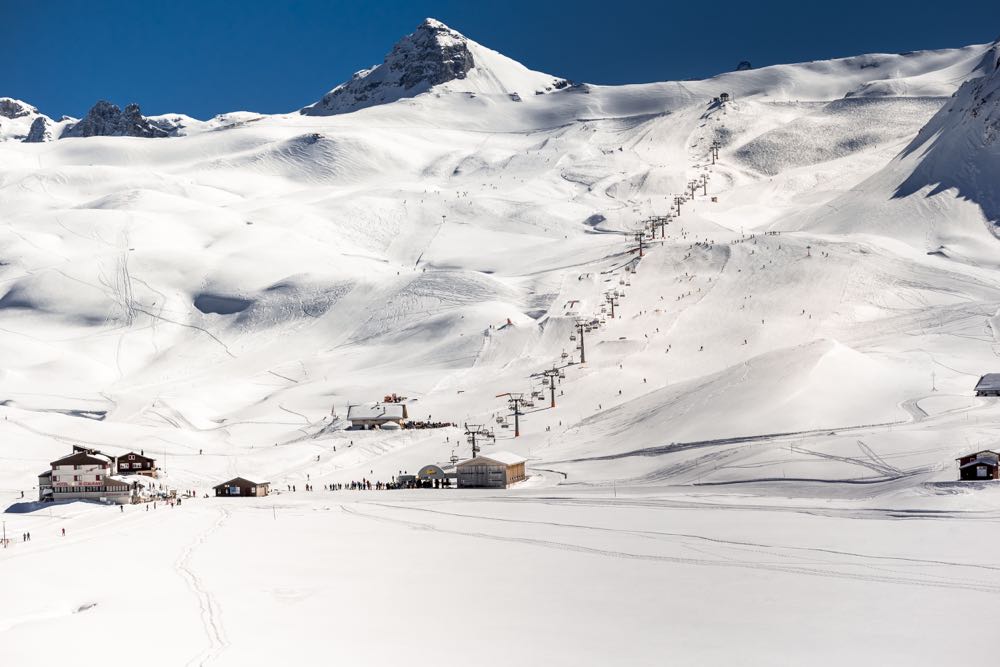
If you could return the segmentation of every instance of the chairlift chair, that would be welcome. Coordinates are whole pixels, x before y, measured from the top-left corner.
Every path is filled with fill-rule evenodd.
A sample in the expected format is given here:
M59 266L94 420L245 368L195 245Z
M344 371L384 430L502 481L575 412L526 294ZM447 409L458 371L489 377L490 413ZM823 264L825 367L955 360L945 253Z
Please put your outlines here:
M568 339L572 342L577 340L577 338L575 334L571 334Z

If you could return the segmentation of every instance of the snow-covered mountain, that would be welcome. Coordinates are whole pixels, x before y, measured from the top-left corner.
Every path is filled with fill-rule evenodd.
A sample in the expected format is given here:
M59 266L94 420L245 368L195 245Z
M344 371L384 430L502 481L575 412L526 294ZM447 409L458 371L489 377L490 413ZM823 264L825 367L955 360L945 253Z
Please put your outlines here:
M438 21L428 18L412 33L399 41L381 64L358 72L348 81L337 86L315 103L300 110L305 115L321 116L345 113L418 95L433 89L438 93L455 92L491 95L502 94L516 99L528 95L540 94L564 88L570 85L566 80L530 70L519 63L480 45Z
M148 656L146 625L157 627L161 664L289 662L332 654L364 664L401 654L445 626L456 655L473 654L485 614L524 639L524 654L552 664L636 663L734 664L732 647L718 640L720 627L748 664L774 664L774 646L788 664L894 663L904 645L928 665L981 659L981 646L959 642L971 615L996 615L992 567L970 553L999 547L993 526L1000 494L982 484L955 486L955 456L995 446L1000 405L971 391L981 373L1000 370L1000 261L996 258L998 45L862 56L729 72L705 80L612 86L572 85L530 70L429 20L385 58L300 113L231 112L206 121L109 109L56 123L19 101L0 110L0 347L0 499L9 535L33 531L39 544L0 552L1 627L10 664L78 659L78 642L36 648L46 637L117 628L116 650ZM498 448L527 456L530 480L508 491L337 493L320 488L364 478L384 481L469 453L461 428L344 431L346 407L393 394L405 395L410 415L421 420L493 425ZM75 443L112 453L154 452L166 471L157 483L198 492L180 508L145 512L59 505L51 516L28 505L38 473ZM414 616L378 616L417 581L482 580L483 563L498 584L483 600L427 595ZM278 497L225 501L201 496L235 475L272 482ZM81 576L80 570L143 580L143 593ZM635 237L651 215L671 220L638 250ZM514 439L505 392L528 398ZM553 395L537 373L568 363ZM52 140L24 143L33 125ZM478 652L485 665L510 661Z
M905 197L929 187L933 188L931 194L954 189L956 195L978 205L996 233L1000 236L1000 133L1000 40L984 55L981 65L975 72L978 76L964 83L952 99L918 134L903 152L903 160L909 155L917 155L919 162L898 189L896 196Z

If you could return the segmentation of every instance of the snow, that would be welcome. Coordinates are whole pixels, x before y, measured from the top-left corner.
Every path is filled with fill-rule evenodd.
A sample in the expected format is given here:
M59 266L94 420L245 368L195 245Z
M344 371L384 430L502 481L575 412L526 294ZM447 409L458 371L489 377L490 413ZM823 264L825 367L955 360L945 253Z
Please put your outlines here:
M525 463L527 459L519 455L510 452L491 450L488 455L482 455L476 458L482 458L506 465L515 465L521 463Z
M531 76L467 40L481 72L351 112L324 116L236 112L203 122L167 114L184 128L171 138L94 137L33 144L0 140L0 500L9 546L0 550L0 631L6 664L30 665L79 659L78 642L113 631L116 650L165 665L311 661L508 664L510 646L524 662L552 664L949 664L981 658L981 646L960 640L972 620L1000 613L995 577L1000 484L958 482L957 457L996 446L1000 403L973 393L979 376L996 369L1000 296L993 199L994 44L899 55L880 54L723 74L705 81L570 87L535 96ZM349 431L330 408L395 393L407 396L410 419L494 427L497 444L481 444L484 457L524 456L528 480L506 490L327 491L331 484L383 481L469 455L462 428ZM74 445L154 456L162 473L154 485L196 493L180 505L35 504L37 474ZM552 410L547 389L524 416L515 440L502 393L542 390L529 376L569 361ZM643 217L666 214L691 178L710 176L636 265L631 236ZM586 364L569 338L577 318L598 316L608 290L624 291L614 318L585 336ZM211 487L236 476L273 480L269 497L215 498ZM487 638L503 632L506 650L483 649ZM713 140L722 144L717 165L707 155Z

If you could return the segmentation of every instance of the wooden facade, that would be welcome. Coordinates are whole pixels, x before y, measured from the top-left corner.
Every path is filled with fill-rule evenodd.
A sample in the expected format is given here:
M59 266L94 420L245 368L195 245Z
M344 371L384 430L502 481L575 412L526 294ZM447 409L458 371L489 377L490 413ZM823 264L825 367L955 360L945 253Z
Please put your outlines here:
M157 469L155 459L149 457L145 457L142 453L129 452L129 453L116 457L118 474L124 475L135 474L145 475L155 477Z
M1000 479L1000 454L991 450L985 450L967 455L957 459L959 467L959 478L963 481L983 481Z
M269 482L254 482L241 477L237 477L214 487L215 495L219 497L260 497L269 495Z
M981 376L975 388L975 392L977 396L1000 396L1000 373L988 373Z
M481 455L469 460L457 464L458 488L506 488L516 483L526 479L525 469L526 459L517 455L506 452L495 452L488 455Z

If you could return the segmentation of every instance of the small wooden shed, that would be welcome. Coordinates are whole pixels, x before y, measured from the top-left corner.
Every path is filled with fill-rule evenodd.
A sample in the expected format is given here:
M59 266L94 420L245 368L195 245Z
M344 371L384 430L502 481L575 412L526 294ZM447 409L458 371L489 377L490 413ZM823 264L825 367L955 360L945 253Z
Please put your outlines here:
M241 477L237 477L214 487L216 496L226 497L230 496L237 497L252 497L267 496L269 492L269 482L254 482Z
M488 455L482 455L457 464L458 488L505 488L526 478L525 471L526 458L512 453L500 451L492 452Z
M977 396L1000 396L1000 373L988 373L981 376L975 388L975 392Z
M991 450L985 450L966 455L957 459L959 467L960 481L978 481L1000 479L1000 454Z

